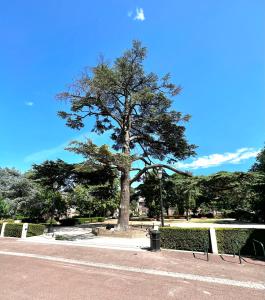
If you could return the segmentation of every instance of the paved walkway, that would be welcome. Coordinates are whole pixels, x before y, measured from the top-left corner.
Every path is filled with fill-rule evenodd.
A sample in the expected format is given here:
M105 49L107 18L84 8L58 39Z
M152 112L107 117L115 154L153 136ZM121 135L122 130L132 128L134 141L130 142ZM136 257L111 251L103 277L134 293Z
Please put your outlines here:
M147 238L124 238L112 237L96 236L92 233L91 227L79 226L75 227L58 227L53 229L55 230L54 234L47 234L40 236L36 236L24 239L24 242L48 244L74 246L93 247L111 249L129 250L138 251L148 248L150 245L150 239L146 237ZM55 240L55 235L61 235L65 236L69 238L73 238L73 241L59 240Z
M224 261L218 256L210 255L210 262L206 261L204 256L197 254L195 259L191 253L183 253L172 251L163 251L156 253L145 251L127 251L97 248L51 244L41 244L23 241L11 238L0 238L0 260L1 268L0 291L0 300L19 299L25 300L34 299L142 299L247 299L265 299L265 263L248 259L240 266L238 259L230 256L223 257Z

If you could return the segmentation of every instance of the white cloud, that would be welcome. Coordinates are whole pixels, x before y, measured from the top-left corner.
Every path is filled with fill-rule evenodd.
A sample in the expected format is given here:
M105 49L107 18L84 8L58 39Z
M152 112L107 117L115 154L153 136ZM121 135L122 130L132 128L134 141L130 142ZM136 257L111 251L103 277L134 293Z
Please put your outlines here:
M25 162L40 162L47 159L51 158L51 157L60 153L63 152L66 147L67 147L68 143L64 143L60 145L53 148L43 150L27 155L24 159Z
M82 134L78 136L59 145L52 148L46 149L36 152L32 153L28 155L24 158L24 162L30 163L34 163L41 162L48 159L53 159L58 157L62 155L62 154L69 153L65 148L68 147L70 142L74 140L80 141L83 142L87 139L91 139L94 142L99 145L102 145L105 137L105 143L109 144L107 139L106 141L106 135L102 134L104 135L98 136L96 133L92 132L87 134Z
M135 15L134 20L144 21L145 19L144 12L142 8L136 8L136 17Z
M241 148L232 153L228 152L221 154L212 154L207 156L203 156L193 160L193 161L189 163L177 162L176 167L183 169L196 169L213 167L218 166L225 164L237 164L245 160L256 157L260 150L256 150L253 148Z
M33 106L34 104L34 102L28 101L29 102L25 102L25 105L29 106Z
M136 8L135 14L133 14L133 11L129 11L127 15L129 15L127 16L131 18L132 16L134 20L143 21L145 20L144 10L141 8Z

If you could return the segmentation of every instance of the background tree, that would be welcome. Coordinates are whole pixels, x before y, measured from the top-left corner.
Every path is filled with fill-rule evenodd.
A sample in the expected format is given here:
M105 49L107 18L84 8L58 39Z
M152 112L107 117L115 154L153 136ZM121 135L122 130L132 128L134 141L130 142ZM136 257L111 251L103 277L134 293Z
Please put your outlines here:
M8 205L4 199L0 196L0 218L7 217L8 215L9 209Z
M148 216L152 218L156 218L158 220L160 219L161 213L160 201L159 180L156 173L154 171L150 171L146 173L144 178L144 182L139 185L136 189L136 195L139 197L143 197L145 200L145 205L148 209ZM164 189L161 190L164 191Z
M34 184L34 183L19 172L17 170L13 169L6 168L2 169L0 167L0 197L2 200L2 208L6 207L5 208L5 213L9 215L14 217L18 214L25 214L27 211L27 207L30 207L30 204L36 202L39 196L39 191L38 186Z
M257 197L252 202L252 207L255 211L260 221L264 222L265 224L265 146L258 155L256 161L252 167L250 171L252 171L255 178L255 180L253 184L252 185L252 190L256 193Z
M70 164L59 159L55 161L48 160L38 165L34 163L32 170L26 175L40 185L44 191L43 192L47 199L44 199L44 205L51 205L45 209L51 215L53 211L58 217L63 214L67 214L67 208L74 207L79 211L81 216L88 213L103 215L109 209L113 210L112 205L116 208L117 204L116 202L117 186L115 179L117 178L117 174L110 167L106 166L96 169L85 164ZM58 186L56 190L54 190L53 185L57 181ZM52 200L52 195L54 195L54 199L58 199L54 202ZM58 192L60 192L61 197L59 197Z
M141 177L147 170L161 166L185 174L168 165L152 163L154 159L171 163L180 159L184 159L194 154L195 146L188 144L184 134L185 130L184 123L191 117L171 109L172 102L170 98L180 93L180 87L173 84L169 81L170 77L168 74L160 80L156 74L144 72L143 62L146 57L146 48L142 47L140 42L134 41L131 49L115 60L113 66L102 61L95 67L91 69L91 73L86 72L70 87L69 91L59 94L57 98L69 101L71 106L70 112L59 111L59 116L66 120L66 124L72 128L79 129L85 126L86 118L96 121L92 130L100 134L110 130L110 136L113 142L112 148L117 152L112 153L106 145L99 147L89 140L85 143L74 142L69 150L82 154L86 158L88 163L94 166L108 165L117 168L120 173L120 186L121 190L118 226L121 230L127 230L129 219L130 185ZM133 165L139 159L144 165L132 179L129 173L134 170Z
M111 187L107 184L103 185L84 185L80 184L75 187L73 191L69 195L69 202L70 206L76 208L78 212L79 212L81 216L100 216L113 215L114 211L118 208L118 188L117 184Z
M250 173L242 172L226 172L222 171L212 175L207 176L203 176L201 182L203 190L203 194L200 198L199 201L207 204L213 211L216 210L222 211L226 210L231 211L241 210L250 211L250 199L254 196L250 189L250 185L253 179Z

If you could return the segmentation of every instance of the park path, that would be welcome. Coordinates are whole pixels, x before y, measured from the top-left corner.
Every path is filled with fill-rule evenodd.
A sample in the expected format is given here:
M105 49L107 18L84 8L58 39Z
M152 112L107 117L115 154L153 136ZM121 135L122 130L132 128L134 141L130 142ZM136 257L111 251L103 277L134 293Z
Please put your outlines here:
M223 261L219 256L211 255L208 263L203 255L197 254L195 259L191 253L183 253L172 251L163 251L156 253L145 251L130 251L62 245L32 243L10 238L1 238L0 243L0 262L1 266L0 299L50 299L101 299L232 299L265 299L265 263L248 259L240 266L237 258L226 256Z

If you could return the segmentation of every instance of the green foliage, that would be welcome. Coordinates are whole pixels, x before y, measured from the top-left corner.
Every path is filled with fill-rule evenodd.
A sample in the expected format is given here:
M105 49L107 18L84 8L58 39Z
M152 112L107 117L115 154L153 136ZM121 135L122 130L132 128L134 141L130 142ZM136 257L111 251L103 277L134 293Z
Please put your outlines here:
M27 176L37 182L46 189L53 190L53 185L56 181L58 185L58 189L63 189L61 188L70 189L72 181L69 180L73 174L74 166L73 164L69 164L60 159L55 161L47 160L40 164L33 164L32 171L28 172Z
M28 226L27 237L42 235L44 231L45 227L44 225L40 224L29 224Z
M254 172L258 172L265 173L265 147L263 147L263 148L257 156L256 161L252 167L251 166L251 171Z
M134 41L131 49L115 60L112 66L101 60L98 65L91 69L91 74L84 72L81 78L74 83L71 90L58 95L59 99L70 101L71 113L60 111L59 116L66 120L67 126L77 129L84 127L86 118L95 118L94 131L100 134L112 129L111 139L115 150L122 150L124 146L126 131L130 131L130 136L136 136L130 142L130 149L134 149L137 144L141 143L145 150L145 155L149 155L162 160L169 154L173 155L171 159L181 158L182 159L194 154L195 145L188 145L184 135L185 128L182 123L189 120L189 115L184 116L179 112L169 109L173 101L167 96L176 96L180 91L180 87L169 82L170 78L168 74L159 80L158 76L153 73L145 74L143 63L146 56L146 50L139 41ZM105 146L97 147L90 142L86 145L79 143L78 147L89 161L102 163L106 164L112 162L116 164L115 160L111 159L112 155ZM117 159L117 166L120 166L120 159ZM128 156L122 164L127 162ZM130 125L128 128L128 120L130 120ZM86 147L84 152L81 147Z
M252 242L254 238L255 239L261 242L265 245L265 229L242 229L218 228L216 230L216 234L218 246L218 251L221 253L225 253L229 254L238 253L238 249L240 249L242 254L250 255L254 255L254 251ZM259 255L263 254L259 251L261 250L260 246L257 246L257 254Z
M118 186L116 181L113 181L112 184L108 183L99 185L77 185L69 196L69 203L71 206L76 208L79 212L81 216L88 215L101 215L105 216L109 212L112 214L118 207L119 200L118 199Z
M256 196L254 200L251 204L252 204L252 207L256 212L258 218L265 223L265 146L258 155L257 158L256 163L252 166L251 170L256 179L254 183L253 183L251 187Z
M8 223L7 225L6 223L4 234L5 237L16 237L20 238L22 233L23 224L12 223Z
M55 240L61 240L70 241L74 241L75 239L76 238L71 236L65 235L56 235L55 238Z
M137 187L137 195L144 197L145 201L145 204L148 209L148 216L150 217L154 217L159 218L161 213L160 202L160 201L159 180L154 172L148 172L145 177L144 182ZM165 196L164 192L163 194L163 198ZM165 189L162 190L165 191Z
M0 168L0 189L1 209L3 213L9 216L13 216L19 213L25 214L24 212L30 205L30 203L36 203L39 195L39 191L37 186L30 180L20 173L14 169L4 168L5 169Z
M4 235L6 237L15 237L20 238L22 233L23 224L21 223L8 223L7 225L6 223ZM40 224L29 224L28 227L27 237L29 237L43 234L45 226Z
M9 208L9 207L6 201L0 196L0 218L2 218L8 216Z
M210 208L211 206L213 210L219 210L223 209L228 210L235 210L239 209L250 210L250 202L254 195L250 188L253 179L251 173L237 172L219 172L212 175L202 177L201 185L202 187L203 193L199 200L199 202L207 203Z
M161 236L161 246L162 248L182 250L197 251L203 252L205 247L206 242L209 246L210 251L209 229L205 228L186 228L166 227L160 228Z
M120 172L121 185L124 186L120 195L121 204L119 218L119 227L124 230L128 229L129 211L130 185L140 177L147 168L154 168L151 162L151 158L171 163L195 154L195 145L190 145L185 136L185 124L190 117L172 109L172 98L180 92L180 87L170 82L169 73L160 79L156 74L145 72L143 63L146 57L146 48L138 41L133 41L132 48L127 51L111 65L102 60L94 68L90 68L90 73L85 71L80 79L76 80L69 90L58 95L58 99L68 101L70 105L70 112L61 111L57 114L66 121L66 125L74 129L80 129L84 127L87 119L93 121L92 131L101 134L111 130L110 137L112 141L112 152L107 145L97 146L89 139L85 143L76 141L67 149L84 156L90 166L109 166L117 168ZM128 180L130 171L134 170L131 165L140 160L145 163L145 168L137 173L132 179ZM142 151L135 151L137 146Z
M79 217L76 217L72 218L68 218L60 220L61 225L64 226L72 226L79 225L87 223L91 223L104 222L105 220L105 218L103 217L86 217L81 218Z

